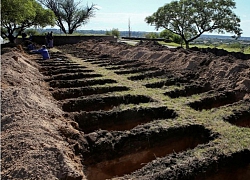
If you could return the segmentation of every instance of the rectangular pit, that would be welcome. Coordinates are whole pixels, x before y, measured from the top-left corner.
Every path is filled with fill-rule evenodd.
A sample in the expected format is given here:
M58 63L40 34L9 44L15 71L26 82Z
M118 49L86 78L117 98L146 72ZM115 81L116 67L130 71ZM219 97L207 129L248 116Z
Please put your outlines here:
M148 78L158 77L159 76L166 75L165 71L161 70L160 71L156 71L140 74L142 75L139 75L128 77L128 79L133 81L138 80L142 80Z
M153 67L149 68L150 67L141 67L139 68L134 68L126 70L123 70L115 71L116 74L130 74L144 72L155 70L157 69Z
M118 61L118 59L117 58L113 58L109 57L109 55L106 56L108 57L100 57L96 58L96 57L92 59L83 59L84 62L97 63L95 62L100 63L110 63Z
M164 93L164 95L166 95L172 98L185 97L190 96L196 94L200 94L211 90L210 84L208 83L204 85L189 85L184 87L184 89L178 89Z
M178 78L172 78L170 75L169 79L162 81L153 83L145 84L145 87L150 88L161 88L165 86L171 86L176 85L180 86L180 83L186 83L191 82L186 79Z
M137 63L139 61L137 60L119 60L118 62L118 60L111 63L114 65L124 65L133 63Z
M52 63L47 62L45 63L40 63L40 66L45 67L53 67L68 66L80 66L80 64L71 62L56 62L58 63L54 62L56 63L50 62Z
M250 128L250 109L247 109L249 110L235 112L234 114L228 117L225 117L224 120L230 123L239 127L245 127Z
M89 133L94 131L100 129L111 131L115 131L113 130L120 131L129 130L133 128L138 125L142 124L158 119L172 119L176 117L178 115L172 110L170 110L166 107L153 107L151 108L138 108L140 109L135 108L121 111L95 112L82 112L78 114L75 114L74 118L77 123L78 123L80 128L85 132L83 133Z
M67 68L63 68L55 70L52 70L45 72L42 73L47 76L56 75L68 73L86 73L95 72L92 70L87 69L83 68L81 68L77 67L79 68L76 68L72 69L74 68L69 69Z
M63 110L67 112L84 111L97 111L101 110L108 111L119 105L124 104L138 104L143 103L154 102L155 101L151 98L143 95L125 95L123 96L119 96L101 97L97 97L99 96L88 98L84 98L72 99L66 100L66 101L62 106Z
M60 90L55 91L52 93L53 97L57 100L61 100L73 98L77 98L82 96L86 96L96 94L102 94L110 92L121 91L125 91L129 90L129 88L124 86L112 86L108 87L87 87L75 88L71 88Z
M69 80L80 79L91 78L98 77L102 77L102 75L101 74L87 73L65 73L67 74L62 74L53 76L45 80L45 81L60 80Z
M108 84L117 83L117 81L110 79L92 79L84 80L78 79L80 80L54 80L49 82L50 86L56 88L65 88L82 87L96 85L101 85Z
M195 148L197 145L207 143L212 139L210 136L210 131L199 125L191 125L184 127L178 127L166 129L145 130L140 131L138 130L128 133L119 134L119 137L105 137L104 132L101 137L96 137L96 143L92 142L94 133L86 136L86 138L90 144L89 151L82 153L83 158L83 162L87 169L87 180L95 180L111 178L117 176L121 176L132 172L143 167L146 164L159 157L163 157L175 152L177 153L189 149Z
M42 72L47 71L55 71L61 69L66 69L64 68L68 69L83 68L87 68L85 66L75 65L63 65L59 66L50 66L38 68L40 69L38 70Z
M197 180L249 180L250 176L250 151L248 150L242 150L244 151L233 153L232 155L228 156L221 157L215 162L211 164L210 165L210 166L206 168L206 172L202 173L201 173L190 179Z
M115 65L117 66L113 65L111 66L113 67L107 67L106 69L112 70L123 69L130 68L134 68L139 67L145 65L145 63L137 62L136 63L124 65Z
M231 92L225 92L218 95L212 97L208 97L203 99L202 100L193 102L188 104L190 107L198 111L200 111L204 109L207 110L214 108L217 108L226 105L234 103L239 101L243 99L244 95L243 93L239 93L230 91Z
M64 57L60 59L54 58L52 58L47 60L43 60L39 59L35 61L40 64L53 63L60 63L65 62L66 63L70 62L69 59L68 59ZM58 58L60 58L59 56Z

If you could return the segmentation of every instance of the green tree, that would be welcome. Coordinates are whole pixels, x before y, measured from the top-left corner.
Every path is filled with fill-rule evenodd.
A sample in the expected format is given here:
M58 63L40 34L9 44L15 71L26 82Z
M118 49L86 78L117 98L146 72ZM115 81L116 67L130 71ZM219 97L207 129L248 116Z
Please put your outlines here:
M33 28L30 29L26 29L25 32L27 35L39 35L40 33L35 29L31 29Z
M174 33L173 33L169 30L168 29L164 29L164 30L160 32L159 36L162 38L169 39L172 37Z
M178 35L174 33L167 29L164 29L164 30L160 32L160 37L163 38L170 40L178 44L182 44L182 40L183 41L180 35Z
M108 31L106 29L106 31L105 35L109 35L116 36L118 39L120 37L120 33L118 28L113 28L112 30Z
M111 36L111 34L112 36L111 31L106 30L105 35Z
M3 36L8 38L10 42L14 42L18 35L22 35L21 34L25 29L30 27L33 26L37 26L44 27L48 25L54 26L55 22L55 18L54 14L51 10L47 10L45 9L38 3L34 0L2 0L1 3L1 32Z
M82 25L86 24L90 18L94 16L95 12L96 9L97 11L96 5L92 4L91 6L82 7L80 6L81 2L77 2L74 0L38 0L39 2L48 8L52 10L57 18L56 23L65 34L73 34L74 31Z
M149 39L154 39L159 38L159 34L155 32L150 32L146 34L145 33L145 37Z
M183 40L180 35L174 34L173 33L172 37L169 38L174 42L178 44L181 44L182 46Z
M166 29L180 36L183 40L187 48L189 48L189 43L195 39L199 37L205 32L211 32L224 33L226 32L233 33L238 36L242 35L242 31L240 28L240 18L235 15L232 10L235 8L235 2L232 0L181 0L179 1L173 1L161 7L154 13L152 15L145 18L146 23L155 26L157 30L160 28Z
M111 31L111 33L112 35L117 37L118 39L120 37L120 33L118 28L113 28Z

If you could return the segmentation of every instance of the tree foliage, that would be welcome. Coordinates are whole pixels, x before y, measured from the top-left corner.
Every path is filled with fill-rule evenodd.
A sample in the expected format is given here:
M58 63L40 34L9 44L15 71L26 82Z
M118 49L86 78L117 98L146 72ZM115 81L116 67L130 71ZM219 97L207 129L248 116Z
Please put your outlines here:
M39 35L40 34L36 29L30 28L31 29L26 29L25 32L27 35Z
M120 32L118 28L113 28L112 30L108 31L106 30L105 36L106 35L116 36L118 39L120 36Z
M235 7L235 2L232 0L182 0L178 1L173 1L161 7L154 13L150 16L146 17L145 20L148 24L155 26L157 30L160 28L166 29L180 36L183 40L187 48L189 47L189 43L198 37L205 32L211 32L224 33L226 32L233 33L238 36L242 35L242 31L240 28L240 18L233 13L232 9L236 8Z
M93 3L91 6L81 7L80 5L81 1L77 2L74 0L38 0L39 2L48 8L52 10L57 18L56 23L65 34L73 34L74 31L82 25L86 24L90 18L94 16L95 10L97 10L96 6Z
M159 38L159 34L155 32L148 32L150 33L146 33L145 36L146 38L150 39L154 39Z
M162 38L165 38L166 40L170 40L178 44L182 44L183 40L182 40L181 36L174 33L167 29L163 29L165 30L161 31L159 36Z
M164 29L164 30L160 32L159 36L162 38L169 39L173 36L174 32L173 34L170 30Z
M8 38L10 42L14 42L17 36L21 34L25 29L30 27L33 26L37 26L44 27L48 25L52 25L52 27L55 23L55 18L54 14L51 10L47 10L45 9L38 3L34 0L2 0L1 3L1 31L2 35Z

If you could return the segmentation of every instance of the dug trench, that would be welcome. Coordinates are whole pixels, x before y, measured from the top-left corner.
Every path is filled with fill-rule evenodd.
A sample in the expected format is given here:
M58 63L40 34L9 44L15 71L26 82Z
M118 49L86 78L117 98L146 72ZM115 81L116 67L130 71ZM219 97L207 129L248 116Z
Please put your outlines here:
M250 109L245 109L247 110L240 110L236 111L231 115L227 117L224 118L224 120L239 127L245 127L249 128L250 126Z
M250 159L250 154L249 156L250 151L245 150L240 152L234 153L229 156L221 156L215 164L215 162L207 169L205 173L198 173L198 175L194 178L192 179L199 180L212 180L221 179L236 180L234 179L240 180L244 180L249 179L250 175L250 163L249 165Z
M164 129L162 128L156 128L152 130L143 128L143 126L130 131L130 133L120 133L118 141L112 138L118 137L114 132L107 135L103 135L103 137L108 136L110 142L105 141L92 144L93 136L98 135L95 133L90 133L87 138L89 144L89 151L80 153L83 155L85 164L87 169L87 178L92 180L97 179L108 179L117 176L121 176L142 168L146 164L159 157L163 157L174 152L178 153L179 152L194 148L199 144L208 143L212 138L210 132L203 127L198 125L192 125L190 126ZM93 137L99 139L99 137Z
M98 112L86 112L74 113L74 119L77 123L78 121L79 126L85 133L89 133L95 131L99 129L104 129L110 131L120 131L129 130L139 125L159 119L173 119L178 115L172 110L167 109L167 107L154 107L148 108L150 107L146 108L135 108L126 110L122 110L118 111L116 110L105 112L104 111Z
M214 95L211 97L207 97L198 101L193 102L189 104L189 106L196 110L198 110L200 111L204 109L210 109L222 106L229 104L231 104L239 101L243 99L244 95L244 93L230 91L228 92L224 92L220 93L219 91L218 95Z
M103 97L99 95L91 97L82 98L82 97L75 99L69 99L64 101L67 101L62 104L62 108L65 112L84 111L95 111L102 110L107 111L112 109L122 104L136 104L152 102L155 101L149 97L143 95L139 95L133 96L135 95L126 94L128 95L118 96L103 96Z

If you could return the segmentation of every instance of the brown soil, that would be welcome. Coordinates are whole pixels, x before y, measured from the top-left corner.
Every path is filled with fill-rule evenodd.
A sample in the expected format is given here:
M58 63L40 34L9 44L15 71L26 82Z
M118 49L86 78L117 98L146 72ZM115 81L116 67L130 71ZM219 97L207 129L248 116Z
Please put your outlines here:
M4 48L1 60L1 179L81 179L85 177L82 171L82 166L79 160L75 155L67 142L60 132L61 130L70 131L75 131L71 124L71 122L63 117L63 111L57 106L57 102L52 97L49 88L44 81L44 76L38 70L38 66L33 59L37 57L29 55L16 48Z
M237 54L237 58L231 54L206 52L178 49L170 49L153 42L141 42L135 46L131 46L124 43L108 42L100 40L84 42L73 45L66 45L51 49L52 60L42 61L38 55L31 55L23 51L21 47L3 48L1 59L1 179L104 179L108 178L119 179L250 179L250 131L249 127L250 101L250 60L241 54ZM238 141L242 144L231 144ZM230 137L234 133L239 135ZM223 114L225 110L228 114Z

